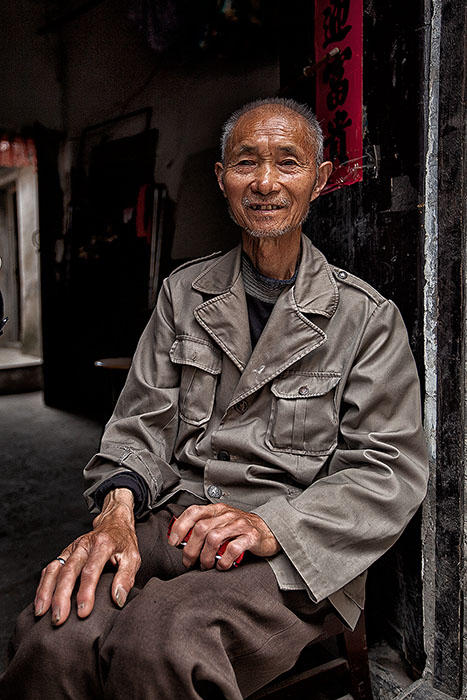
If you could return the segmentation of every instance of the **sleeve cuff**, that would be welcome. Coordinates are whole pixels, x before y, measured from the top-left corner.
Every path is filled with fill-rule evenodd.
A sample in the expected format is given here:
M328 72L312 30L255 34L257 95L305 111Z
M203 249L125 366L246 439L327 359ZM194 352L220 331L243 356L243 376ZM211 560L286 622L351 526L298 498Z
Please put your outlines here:
M132 491L134 498L134 512L137 517L144 509L148 499L148 488L144 480L139 475L134 472L127 472L118 474L105 480L98 488L93 495L96 507L101 510L106 495L112 490L119 488L126 488Z

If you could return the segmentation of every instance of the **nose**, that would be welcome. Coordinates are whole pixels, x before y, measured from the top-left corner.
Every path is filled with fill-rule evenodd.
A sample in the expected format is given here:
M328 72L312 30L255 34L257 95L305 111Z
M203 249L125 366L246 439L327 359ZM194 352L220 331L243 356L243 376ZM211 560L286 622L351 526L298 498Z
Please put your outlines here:
M266 195L272 192L278 192L280 189L277 172L273 165L268 162L263 162L257 167L254 180L252 184L252 190L261 194Z

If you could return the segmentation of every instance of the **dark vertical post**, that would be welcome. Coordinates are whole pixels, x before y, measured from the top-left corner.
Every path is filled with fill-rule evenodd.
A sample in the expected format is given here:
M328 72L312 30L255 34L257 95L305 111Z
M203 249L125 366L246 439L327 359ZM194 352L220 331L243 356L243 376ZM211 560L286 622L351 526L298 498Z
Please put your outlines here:
M436 537L435 628L433 686L454 697L460 697L462 692L463 645L463 596L462 583L464 508L465 374L465 304L464 300L466 245L466 137L466 52L467 6L464 0L443 0L442 7L440 74L439 153L439 234L438 285L439 297L438 320L438 413L436 485Z

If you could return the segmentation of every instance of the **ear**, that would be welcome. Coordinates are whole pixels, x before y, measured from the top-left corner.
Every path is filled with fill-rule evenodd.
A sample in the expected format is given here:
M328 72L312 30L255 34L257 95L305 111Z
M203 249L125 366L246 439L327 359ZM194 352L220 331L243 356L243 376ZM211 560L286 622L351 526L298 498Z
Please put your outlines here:
M324 161L319 167L318 172L318 176L313 189L312 195L310 201L314 201L320 195L326 184L330 176L333 169L333 164L329 161Z
M218 184L224 195L225 196L226 196L223 178L224 165L220 162L216 162L215 165L215 173L217 180Z

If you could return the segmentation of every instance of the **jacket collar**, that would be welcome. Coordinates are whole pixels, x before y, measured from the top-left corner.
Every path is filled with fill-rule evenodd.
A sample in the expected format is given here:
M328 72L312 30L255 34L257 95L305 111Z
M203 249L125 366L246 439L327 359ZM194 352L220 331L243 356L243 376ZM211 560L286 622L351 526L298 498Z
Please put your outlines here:
M302 255L294 288L295 302L299 311L306 314L319 314L328 318L332 317L338 305L339 297L337 286L328 263L323 255L311 242L306 236L302 235ZM205 294L216 295L227 293L238 283L240 276L242 247L239 245L217 260L197 277L192 284L193 288Z
M311 321L309 316L315 313L330 319L337 308L339 298L337 287L328 264L324 257L307 238L302 237L302 255L295 285L281 295L276 303L268 323L252 353L251 348L248 313L241 271L241 245L218 259L192 282L193 288L211 297L195 308L195 318L230 358L242 373L233 398L232 404L255 391L327 340L326 333Z

